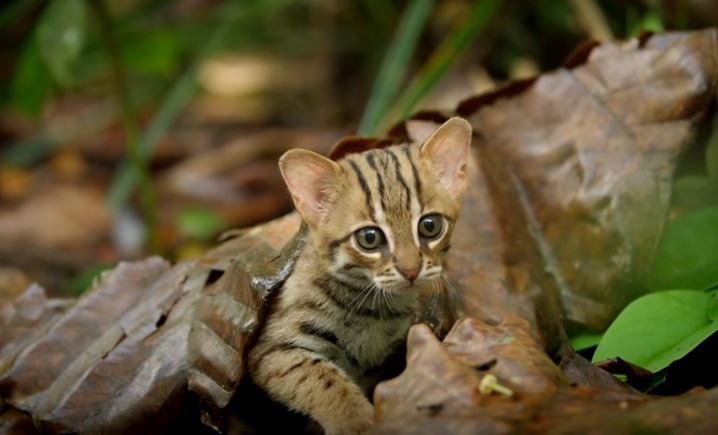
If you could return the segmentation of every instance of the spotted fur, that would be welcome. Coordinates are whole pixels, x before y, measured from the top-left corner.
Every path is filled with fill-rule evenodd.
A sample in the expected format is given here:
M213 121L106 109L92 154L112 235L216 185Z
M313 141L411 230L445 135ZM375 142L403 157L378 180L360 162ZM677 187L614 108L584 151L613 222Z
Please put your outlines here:
M370 427L373 419L373 408L368 398L382 364L404 341L417 307L419 288L436 284L442 277L444 257L449 247L453 226L459 211L461 195L466 185L465 169L471 132L467 121L452 117L423 144L406 144L349 155L336 163L308 151L294 150L283 156L280 166L296 206L308 227L308 240L268 317L249 356L249 372L254 382L276 400L313 418L330 434L362 433ZM385 236L385 245L372 251L362 248L357 235L359 229L377 226ZM421 218L430 215L440 216L443 230L434 238L421 237L418 227Z

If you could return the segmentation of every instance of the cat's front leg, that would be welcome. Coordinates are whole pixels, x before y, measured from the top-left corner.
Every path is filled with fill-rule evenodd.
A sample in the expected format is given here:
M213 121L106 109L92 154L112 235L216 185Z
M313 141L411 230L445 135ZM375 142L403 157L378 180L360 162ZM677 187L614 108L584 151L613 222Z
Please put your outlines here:
M274 399L298 411L308 415L317 421L328 435L359 434L366 432L373 424L374 409L357 385L337 366L320 355L308 349L295 347L288 344L275 346L267 349L255 349L250 355L250 370L253 381L270 395Z

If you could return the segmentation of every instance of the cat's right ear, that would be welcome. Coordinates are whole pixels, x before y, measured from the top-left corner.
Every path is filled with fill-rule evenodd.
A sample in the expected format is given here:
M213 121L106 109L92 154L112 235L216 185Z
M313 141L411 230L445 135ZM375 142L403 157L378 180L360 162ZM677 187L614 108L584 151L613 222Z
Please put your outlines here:
M280 171L290 192L296 208L310 226L318 226L328 205L328 196L341 171L341 167L336 163L312 151L300 149L293 149L285 153L279 160Z
M423 144L420 149L421 155L426 158L438 175L441 185L451 194L455 197L459 197L467 187L467 179L466 170L472 134L472 127L467 121L459 117L452 117L439 127Z

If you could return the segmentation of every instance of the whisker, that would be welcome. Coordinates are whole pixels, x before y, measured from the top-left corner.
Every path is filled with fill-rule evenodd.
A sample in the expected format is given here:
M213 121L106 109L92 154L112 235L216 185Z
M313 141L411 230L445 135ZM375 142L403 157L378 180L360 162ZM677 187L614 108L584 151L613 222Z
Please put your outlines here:
M459 293L451 277L444 273L442 273L439 277L444 283L445 284L448 291L451 295L453 297L458 297Z
M367 299L372 292L372 291L375 287L375 283L371 282L361 291L360 295L363 294L364 296L356 306L357 310L361 307L363 307Z
M454 283L451 277L446 274L442 273L441 278L445 284L445 285L448 290L447 295L448 301L447 301L452 311L457 312L464 303L461 294Z
M372 309L377 309L379 313L380 319L384 320L383 319L383 311L382 311L380 306L378 306L378 300L380 296L380 291L373 291L374 294L372 302Z
M392 314L394 314L397 312L394 307L393 304L394 302L392 293L387 291L386 290L382 288L382 292L384 295L385 300L387 308L389 309Z

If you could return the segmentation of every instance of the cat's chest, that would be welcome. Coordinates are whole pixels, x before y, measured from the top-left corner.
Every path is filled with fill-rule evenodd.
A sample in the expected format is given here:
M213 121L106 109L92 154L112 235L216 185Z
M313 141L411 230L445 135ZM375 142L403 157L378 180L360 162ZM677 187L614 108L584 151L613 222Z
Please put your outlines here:
M360 369L370 368L381 364L385 359L405 337L411 322L411 318L385 319L347 318L340 322L336 331L339 338L348 355L357 362Z

